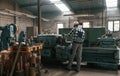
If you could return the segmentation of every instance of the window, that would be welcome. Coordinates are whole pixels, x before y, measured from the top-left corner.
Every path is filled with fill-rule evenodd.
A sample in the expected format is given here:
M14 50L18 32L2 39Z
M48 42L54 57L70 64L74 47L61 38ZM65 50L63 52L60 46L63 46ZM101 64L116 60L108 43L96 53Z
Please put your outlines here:
M88 22L83 22L83 28L90 28L90 23Z
M109 31L113 31L113 21L108 21L108 29Z
M117 7L118 1L119 0L106 0L106 4L107 8L112 7Z
M63 4L65 3L60 0L50 0L53 4L54 2L54 5L58 7L63 13L64 14L73 14L67 6L68 5Z
M108 30L110 31L114 31L112 32L117 31L119 31L120 26L119 28L120 22L119 24L120 21L108 21Z
M57 34L59 34L59 30L60 28L64 28L63 24L61 23L62 24L57 24Z
M57 28L60 29L58 28L63 28L63 24L57 24Z
M114 21L114 31L119 31L119 21Z

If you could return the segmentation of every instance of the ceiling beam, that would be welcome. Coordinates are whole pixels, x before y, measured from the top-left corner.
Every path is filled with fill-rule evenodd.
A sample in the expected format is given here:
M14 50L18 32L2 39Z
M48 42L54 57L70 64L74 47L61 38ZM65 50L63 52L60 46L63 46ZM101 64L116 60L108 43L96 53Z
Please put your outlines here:
M37 2L33 3L20 5L21 8L24 8L33 6L37 6ZM43 6L50 5L54 5L54 3L43 3L39 5Z
M20 7L24 8L25 7L37 6L37 2L35 3L33 3L20 5Z
M37 2L33 3L32 3L20 5L20 7L25 8L26 7L37 6ZM53 3L42 3L41 6L48 5L53 5ZM72 8L68 1L66 0L62 0L63 2L67 4ZM77 1L82 2L87 2L85 1L74 0L72 1L73 0L69 0L73 2L79 2ZM86 1L90 1L92 0L88 0ZM13 1L14 1L15 0L13 0Z
M90 2L95 0L68 0L71 2Z
M89 13L95 13L100 12L106 8L104 7L99 7L95 8L91 8L81 9L75 10L76 12L76 14L82 13L86 13L84 12Z
M88 3L92 3L99 2L97 3L101 2L104 2L105 5L105 0L66 0L67 2L74 3L83 3L83 4Z

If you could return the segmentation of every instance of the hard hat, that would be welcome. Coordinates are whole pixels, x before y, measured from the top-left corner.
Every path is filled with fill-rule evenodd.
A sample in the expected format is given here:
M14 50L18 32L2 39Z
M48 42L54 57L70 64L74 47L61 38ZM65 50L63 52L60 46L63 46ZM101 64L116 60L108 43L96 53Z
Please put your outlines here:
M78 21L74 21L74 25L79 25L79 22Z
M73 26L76 27L78 27L79 23L78 21L74 21L74 22Z

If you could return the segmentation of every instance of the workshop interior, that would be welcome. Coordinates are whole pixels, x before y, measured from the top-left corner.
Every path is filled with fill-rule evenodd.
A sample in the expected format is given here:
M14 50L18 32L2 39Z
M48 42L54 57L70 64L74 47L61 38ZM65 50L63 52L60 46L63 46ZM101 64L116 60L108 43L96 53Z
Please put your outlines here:
M120 76L120 0L0 0L0 76L100 76L98 75L105 76ZM83 29L85 33L85 37L83 42L82 45L82 57L80 65L81 67L79 72L75 72L74 70L67 70L66 68L69 62L73 48L73 42L72 38L68 35L73 28L76 22L78 22L78 24L82 23L83 24L78 27ZM73 61L73 66L75 69L76 63L76 56Z

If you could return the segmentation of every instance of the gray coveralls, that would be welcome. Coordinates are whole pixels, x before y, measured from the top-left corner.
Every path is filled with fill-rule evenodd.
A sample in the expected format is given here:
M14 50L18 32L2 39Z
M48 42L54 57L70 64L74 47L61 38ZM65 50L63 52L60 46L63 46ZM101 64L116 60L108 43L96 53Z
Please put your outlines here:
M75 70L80 71L80 65L82 58L82 44L84 40L85 36L85 33L83 29L79 28L75 29L74 29L68 34L73 38L72 49L72 53L69 60L68 68L72 69L71 68L72 64L75 57L76 55L77 65L77 69ZM78 31L82 32L81 35L77 34L80 33ZM82 37L79 37L80 35Z
M81 61L82 57L81 59L82 55L82 44L74 43L73 41L72 47L73 51L72 49L72 56L71 54L70 59L68 67L71 68L73 60L74 60L74 59L76 55L77 65L77 70L80 70L80 65Z

